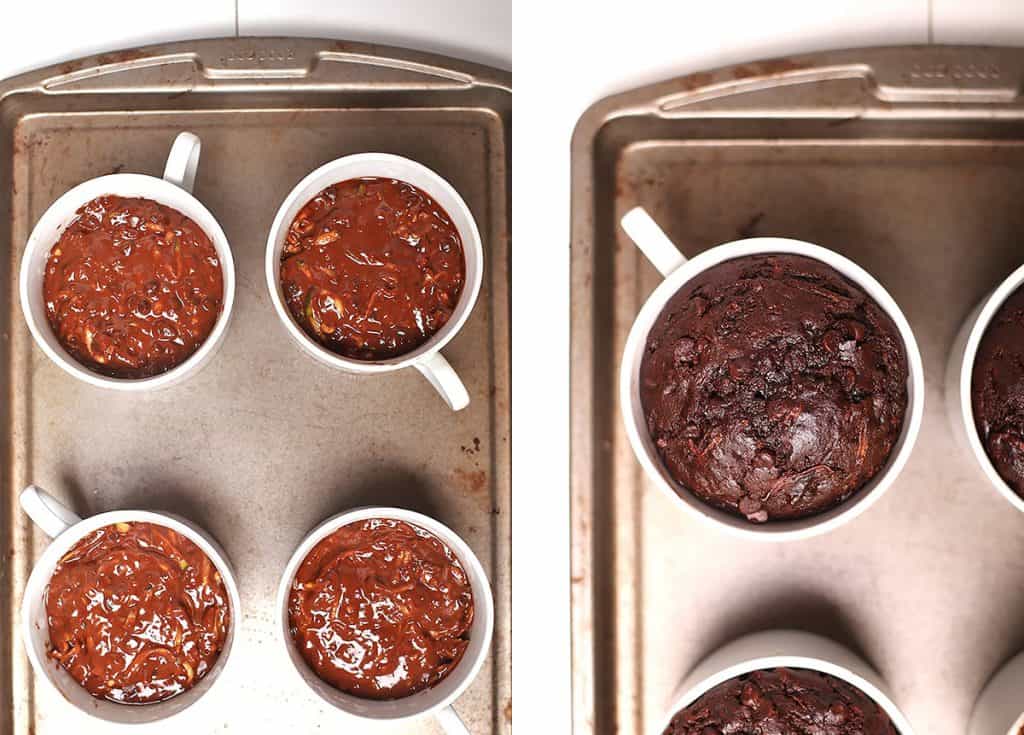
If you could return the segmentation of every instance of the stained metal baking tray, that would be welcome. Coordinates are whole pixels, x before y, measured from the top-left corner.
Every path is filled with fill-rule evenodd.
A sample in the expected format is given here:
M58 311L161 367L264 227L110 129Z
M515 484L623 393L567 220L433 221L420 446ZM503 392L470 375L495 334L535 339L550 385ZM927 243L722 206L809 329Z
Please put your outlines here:
M963 732L975 697L996 666L1024 646L1024 518L997 495L957 445L946 418L942 385L947 353L967 312L1024 259L1024 101L1021 96L1024 49L931 46L830 52L755 63L679 78L605 99L585 113L574 136L572 152L572 610L575 733L638 735L658 726L674 689L700 657L740 634L773 627L797 627L831 636L863 653L891 684L893 696L920 733L958 735ZM926 395L923 429L905 471L881 502L852 523L824 537L782 545L740 540L699 523L645 481L624 435L615 387L623 345L632 320L660 278L616 224L623 212L642 203L688 255L751 234L789 236L828 246L873 272L901 305L919 341L925 365Z
M497 619L494 644L487 666L456 707L474 733L510 732L510 163L511 75L456 60L397 49L336 41L240 38L163 45L87 58L0 82L0 252L2 256L0 339L3 493L0 508L0 604L0 733L106 733L104 724L83 717L34 680L15 625L24 582L45 541L16 508L17 491L30 480L43 486L84 515L127 506L167 509L193 519L216 536L234 561L244 610L231 662L209 695L179 717L147 732L313 732L343 725L293 674L274 634L272 598L285 563L307 530L332 513L361 504L397 504L433 515L465 538L487 568L495 592ZM452 413L414 369L371 378L332 372L303 356L274 316L262 273L266 235L281 200L308 171L340 155L371 150L402 154L434 168L461 192L481 227L486 260L483 290L471 318L445 352L467 385L473 403L463 412ZM33 346L17 302L16 274L23 246L34 222L57 196L80 181L121 169L159 175L172 139L181 129L198 133L204 144L195 193L219 219L233 248L238 280L234 318L218 355L200 374L171 389L139 396L94 390L66 376ZM439 732L428 719L394 732Z

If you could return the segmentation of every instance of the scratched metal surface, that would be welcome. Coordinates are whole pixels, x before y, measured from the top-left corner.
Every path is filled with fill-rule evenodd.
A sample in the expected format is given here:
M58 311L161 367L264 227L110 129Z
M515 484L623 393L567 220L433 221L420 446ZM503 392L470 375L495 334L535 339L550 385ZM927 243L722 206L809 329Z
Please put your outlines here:
M1024 519L990 488L971 458L960 453L946 419L942 386L948 350L967 311L1024 260L1020 234L1024 228L1024 105L1019 95L1024 50L937 46L844 51L756 63L680 78L606 99L585 113L573 142L572 283L573 291L572 388L574 716L576 733L638 735L658 726L676 686L699 659L740 634L773 627L798 627L831 636L859 651L876 666L919 734L960 735L976 696L994 669L1024 646ZM904 309L924 354L926 386L925 419L916 448L900 479L875 507L843 529L810 541L777 545L738 540L698 523L646 482L624 435L615 388L623 345L634 316L660 279L616 224L624 211L642 203L688 256L723 242L751 235L791 236L825 245L855 260L879 278Z
M464 536L488 570L496 598L497 620L493 651L479 678L455 706L474 733L510 733L510 364L509 181L511 75L454 60L390 48L331 41L245 38L165 45L90 58L0 82L0 248L2 253L0 353L4 386L0 571L0 733L107 733L34 679L14 625L25 579L45 542L15 507L17 491L30 480L52 491L82 515L126 507L168 509L195 520L219 539L237 569L243 612L231 660L213 691L183 715L146 732L311 732L352 726L308 691L290 668L273 627L273 597L284 565L305 532L334 512L364 504L397 504L434 515ZM445 351L467 385L473 403L463 412L453 414L414 369L371 379L331 371L303 356L276 319L267 295L262 266L267 231L283 197L312 168L344 154L371 150L400 153L434 168L461 192L481 227L486 257L482 295L466 326ZM235 255L238 285L234 318L220 352L199 375L172 389L145 396L118 395L83 386L47 361L30 339L17 302L16 277L21 251L34 222L57 196L84 179L119 170L159 174L174 134L189 129L202 137L203 149L195 193L221 221ZM438 733L430 719L380 731Z

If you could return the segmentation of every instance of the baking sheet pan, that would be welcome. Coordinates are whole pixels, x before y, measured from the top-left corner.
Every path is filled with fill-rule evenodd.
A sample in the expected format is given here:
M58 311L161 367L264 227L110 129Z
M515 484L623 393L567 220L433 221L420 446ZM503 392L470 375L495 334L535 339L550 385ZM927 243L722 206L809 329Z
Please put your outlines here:
M0 508L0 616L0 733L106 733L104 722L87 720L34 680L15 626L24 582L45 541L16 507L17 492L30 480L49 490L83 515L129 506L171 510L196 521L219 539L232 561L239 580L243 613L231 661L209 695L182 715L147 732L315 731L353 725L325 705L294 675L275 634L272 599L285 563L303 536L324 517L364 504L400 505L433 515L465 538L487 568L496 597L496 631L489 662L456 707L473 733L510 732L510 194L511 75L434 55L339 41L241 38L171 44L91 57L0 82L0 298L5 305L0 330L3 493ZM445 351L469 389L472 404L454 414L414 369L368 379L328 370L303 355L274 316L262 274L266 235L281 200L304 175L327 160L362 151L394 152L418 160L446 177L466 200L480 226L485 248L485 278L480 300L464 328ZM238 280L234 317L219 353L198 375L168 390L137 396L95 390L64 375L32 343L17 302L16 276L22 248L35 221L56 197L82 180L119 170L159 175L174 135L183 129L200 135L203 149L195 193L219 219L233 248ZM381 731L437 733L430 718Z
M572 455L574 732L645 734L658 725L679 682L699 659L740 634L775 627L794 627L828 635L862 653L890 683L893 696L920 734L958 735L964 731L974 699L995 668L1024 646L1024 518L999 497L956 443L946 417L943 383L947 354L961 321L978 301L1024 260L1024 105L1019 95L1024 49L931 46L830 52L744 65L680 78L602 100L585 113L574 136L572 180ZM824 245L853 259L877 277L901 305L918 339L925 365L926 398L923 428L907 467L888 494L863 516L825 537L780 545L736 539L697 522L646 481L627 443L618 407L616 385L622 349L633 318L660 278L617 225L623 212L642 203L687 255L748 235L789 236Z

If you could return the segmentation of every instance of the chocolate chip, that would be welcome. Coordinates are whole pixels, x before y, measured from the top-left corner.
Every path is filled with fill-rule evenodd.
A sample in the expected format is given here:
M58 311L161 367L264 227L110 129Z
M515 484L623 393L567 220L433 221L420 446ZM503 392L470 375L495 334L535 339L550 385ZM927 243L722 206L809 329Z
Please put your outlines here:
M744 496L739 500L738 507L741 512L749 518L763 509L763 505L762 502L749 496Z
M743 705L756 710L761 708L765 702L764 696L761 690L752 682L746 682L743 687L740 694L740 700Z
M856 371L852 368L847 368L836 366L829 369L825 374L830 374L833 379L837 382L842 389L848 393L854 388L856 381Z
M674 356L677 363L682 364L693 364L696 360L697 354L696 341L689 337L683 337L677 341L674 352Z
M842 338L838 332L834 330L828 330L822 338L821 345L825 350L831 354L835 354L838 350L840 342Z
M729 373L733 380L740 381L744 380L752 372L752 361L746 357L739 357L730 361L728 367Z
M848 708L843 702L833 702L829 708L827 719L830 724L840 725L846 722L848 718Z
M754 457L751 463L755 469L766 469L775 466L775 456L770 450L762 449L755 453Z

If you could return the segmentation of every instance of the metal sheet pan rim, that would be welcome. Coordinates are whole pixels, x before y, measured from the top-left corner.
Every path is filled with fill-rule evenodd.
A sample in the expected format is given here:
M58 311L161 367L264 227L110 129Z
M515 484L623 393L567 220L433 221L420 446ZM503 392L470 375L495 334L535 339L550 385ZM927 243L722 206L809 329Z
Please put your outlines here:
M0 80L0 100L9 94L33 90L59 93L52 88L68 82L99 78L112 73L130 71L175 62L196 62L204 53L229 46L241 49L273 48L300 49L314 54L313 59L324 58L425 74L445 83L455 82L457 86L479 86L490 87L512 94L512 72L443 55L410 50L395 46L321 38L274 36L240 36L236 37L212 37L187 41L151 44L114 51L94 54L70 61L53 64ZM306 66L272 66L272 64L298 60L297 54L290 59L286 52L279 61L271 54L258 55L251 60L244 55L222 57L237 64L256 63L256 68L241 66L226 76L214 74L209 81L211 86L219 81L252 79L268 86L291 90L297 76L305 76Z

